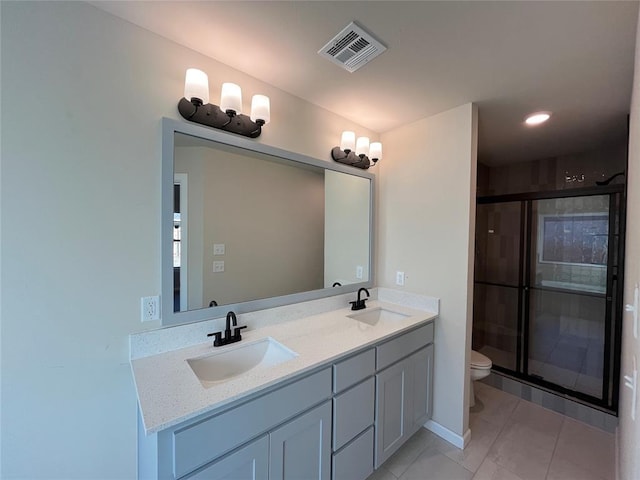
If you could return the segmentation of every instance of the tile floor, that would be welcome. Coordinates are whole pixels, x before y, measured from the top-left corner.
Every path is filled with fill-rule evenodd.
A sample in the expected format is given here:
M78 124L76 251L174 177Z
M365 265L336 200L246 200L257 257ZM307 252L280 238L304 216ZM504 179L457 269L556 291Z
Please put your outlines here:
M471 441L463 452L425 429L421 430L367 480L587 480L613 480L615 476L614 469L614 435L582 423L487 385L476 382L476 403L470 414Z

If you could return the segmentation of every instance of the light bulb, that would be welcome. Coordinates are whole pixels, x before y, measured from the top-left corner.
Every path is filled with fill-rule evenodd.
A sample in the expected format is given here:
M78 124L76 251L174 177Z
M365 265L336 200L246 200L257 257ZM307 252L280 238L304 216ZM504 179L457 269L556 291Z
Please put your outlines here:
M256 94L252 98L251 113L250 117L253 122L257 122L259 120L263 121L266 125L270 120L270 101L268 96Z
M224 112L232 111L236 114L240 114L242 111L242 103L241 88L237 84L231 83L223 83L221 94L220 109Z
M525 120L526 124L531 126L538 125L545 122L550 118L551 114L550 112L537 112L527 116Z
M369 152L369 138L367 137L358 137L356 143L356 154L360 156L368 156Z
M374 142L370 144L369 154L370 158L374 161L379 161L382 157L382 144L379 142Z
M209 104L209 93L208 78L207 74L200 70L194 68L190 68L186 70L185 81L185 85L184 96L187 100L192 101L192 99L196 99L204 104Z
M341 138L340 149L348 153L349 152L355 150L355 143L356 139L354 131L343 131Z

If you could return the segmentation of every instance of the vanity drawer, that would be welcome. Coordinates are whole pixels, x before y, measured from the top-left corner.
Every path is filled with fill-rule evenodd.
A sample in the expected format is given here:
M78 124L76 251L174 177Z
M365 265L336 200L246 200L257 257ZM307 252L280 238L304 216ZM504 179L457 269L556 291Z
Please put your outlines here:
M376 370L379 371L405 357L428 344L433 343L434 333L434 323L432 322L417 329L411 331L407 333L376 347Z
M333 450L339 450L343 446L368 427L374 423L374 410L375 386L374 377L370 377L368 380L340 394L333 399L334 404L333 415Z
M331 369L328 368L219 414L175 431L173 437L174 478L178 478L203 465L290 418L331 397Z
M333 392L338 393L347 388L359 382L369 376L372 376L375 372L375 350L372 348L338 363L333 366L334 373L333 386Z
M373 427L369 429L338 453L334 454L332 464L332 480L364 480L373 473L374 432Z

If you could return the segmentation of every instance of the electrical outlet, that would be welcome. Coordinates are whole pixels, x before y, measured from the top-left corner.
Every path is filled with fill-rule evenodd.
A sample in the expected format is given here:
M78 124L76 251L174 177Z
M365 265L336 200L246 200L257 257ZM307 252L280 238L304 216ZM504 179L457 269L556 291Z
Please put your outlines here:
M213 247L213 254L216 255L224 255L225 253L225 244L214 244Z
M160 305L159 296L151 296L147 297L141 297L141 322L149 321L160 320Z
M215 273L219 273L224 272L225 268L224 261L213 261L213 272Z
M357 266L356 269L356 278L358 279L362 279L363 277L363 267L361 266Z
M405 282L405 276L404 272L399 271L397 272L396 273L396 285L400 286L404 286Z

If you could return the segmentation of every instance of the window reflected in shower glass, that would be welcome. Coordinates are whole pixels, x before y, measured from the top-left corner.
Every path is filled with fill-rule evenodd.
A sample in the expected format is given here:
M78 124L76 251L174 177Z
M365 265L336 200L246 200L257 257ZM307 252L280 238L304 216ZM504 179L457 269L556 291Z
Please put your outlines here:
M474 311L472 348L490 358L494 366L498 366L514 371L516 370L517 347L518 297L518 290L514 288L476 283L474 287Z
M600 196L565 198L533 201L533 226L532 237L533 248L531 258L532 284L536 286L604 294L606 290L607 268L609 249L608 241L609 221L609 196Z

